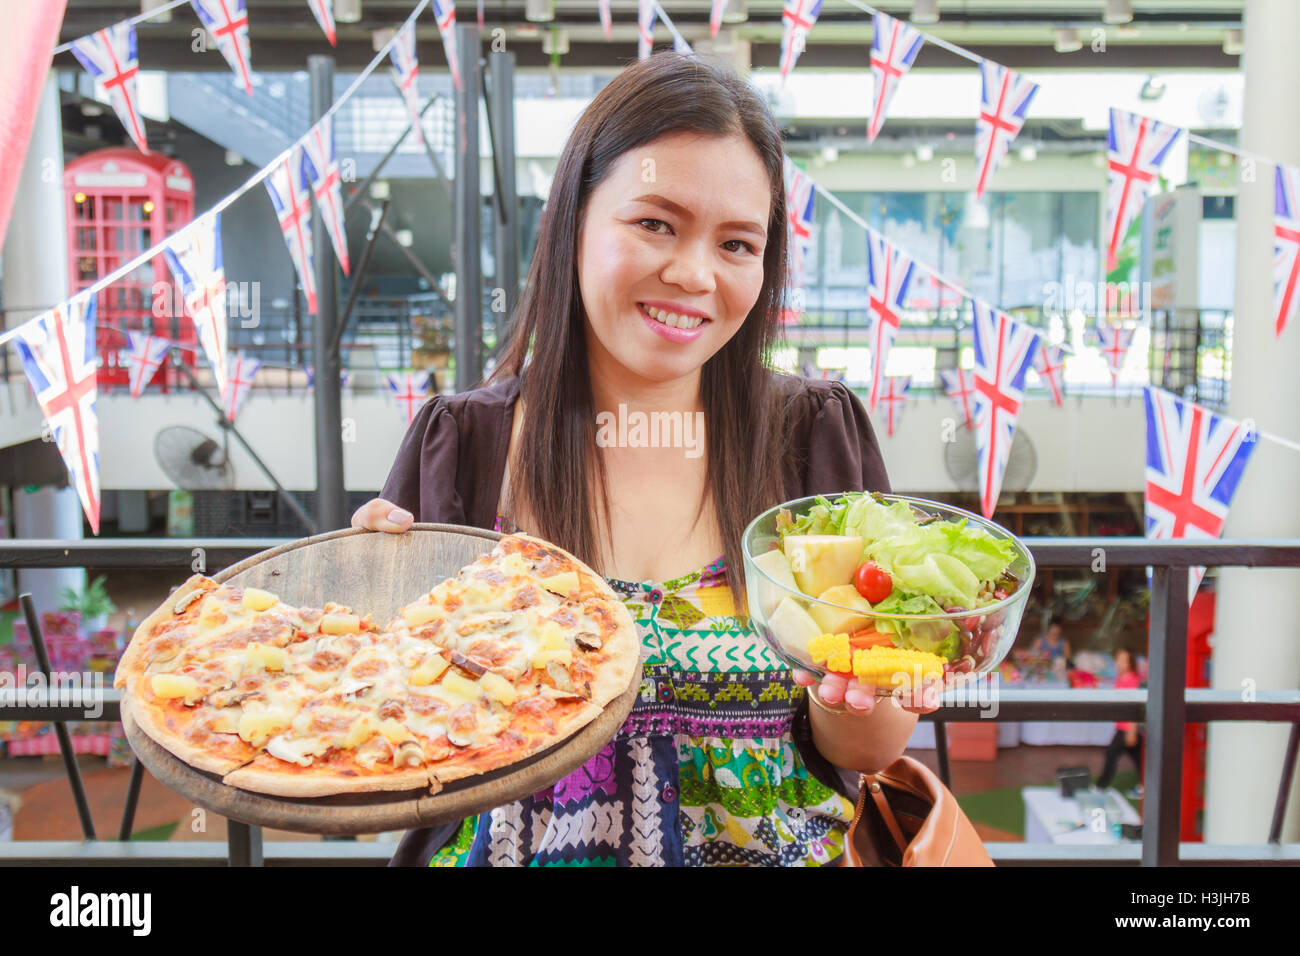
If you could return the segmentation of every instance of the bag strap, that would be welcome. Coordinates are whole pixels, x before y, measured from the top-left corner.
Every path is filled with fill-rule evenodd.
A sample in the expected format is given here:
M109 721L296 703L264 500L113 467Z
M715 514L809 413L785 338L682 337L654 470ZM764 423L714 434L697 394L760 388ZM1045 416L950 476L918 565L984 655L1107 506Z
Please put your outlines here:
M868 774L863 777L863 785L870 794L882 819L885 823L898 847L900 854L905 853L909 841L905 838L880 784L877 780L875 774Z

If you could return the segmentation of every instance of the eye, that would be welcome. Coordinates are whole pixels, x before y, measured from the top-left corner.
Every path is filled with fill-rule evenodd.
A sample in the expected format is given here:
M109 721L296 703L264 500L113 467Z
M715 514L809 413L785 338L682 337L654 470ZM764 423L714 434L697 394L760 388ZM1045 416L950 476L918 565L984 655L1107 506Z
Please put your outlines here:
M663 221L651 218L645 218L638 220L638 225L646 223L651 223L663 226L671 232L671 228ZM657 234L668 234L666 233L662 233L657 230L652 228L647 230Z
M752 244L743 240L736 239L732 240L729 240L722 245L729 246L734 243L744 247L751 254L756 254L757 250ZM728 251L738 252L743 251L739 249L733 249Z

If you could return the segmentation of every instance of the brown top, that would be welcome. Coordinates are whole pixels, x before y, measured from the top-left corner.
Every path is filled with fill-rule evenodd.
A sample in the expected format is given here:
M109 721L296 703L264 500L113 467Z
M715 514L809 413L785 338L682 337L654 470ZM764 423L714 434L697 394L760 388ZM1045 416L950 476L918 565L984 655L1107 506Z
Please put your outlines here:
M412 513L417 521L466 525L493 530L506 467L514 405L519 393L519 379L512 377L455 396L433 396L421 406L404 437L380 496ZM868 415L860 400L843 383L779 375L779 386L787 392L793 405L789 424L790 452L781 462L785 501L809 495L861 490L889 493L889 480Z

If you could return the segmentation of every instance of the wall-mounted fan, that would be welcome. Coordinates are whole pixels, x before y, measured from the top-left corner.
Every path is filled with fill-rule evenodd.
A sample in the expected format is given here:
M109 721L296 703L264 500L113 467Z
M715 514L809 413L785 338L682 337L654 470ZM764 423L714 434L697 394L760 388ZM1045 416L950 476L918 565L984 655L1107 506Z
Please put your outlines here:
M228 432L224 433L221 443L188 426L168 426L159 431L154 440L154 454L159 465L177 487L186 490L228 490L234 488L234 470L228 457L229 443Z
M954 441L946 443L944 451L946 469L959 490L979 492L978 460L973 433L968 429L960 427ZM1014 437L1001 487L1003 492L1025 491L1036 473L1037 458L1033 444L1023 428L1017 428Z

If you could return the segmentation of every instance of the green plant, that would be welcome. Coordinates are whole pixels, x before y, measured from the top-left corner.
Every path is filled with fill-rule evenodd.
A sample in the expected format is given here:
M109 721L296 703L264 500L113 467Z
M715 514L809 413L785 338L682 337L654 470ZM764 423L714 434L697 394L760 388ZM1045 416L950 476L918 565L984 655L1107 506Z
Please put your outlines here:
M62 602L60 610L66 611L77 610L86 618L93 618L103 614L110 614L118 610L108 594L105 586L106 576L100 575L79 595L74 589L65 587L62 592Z

